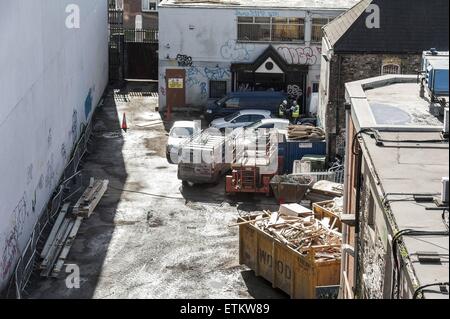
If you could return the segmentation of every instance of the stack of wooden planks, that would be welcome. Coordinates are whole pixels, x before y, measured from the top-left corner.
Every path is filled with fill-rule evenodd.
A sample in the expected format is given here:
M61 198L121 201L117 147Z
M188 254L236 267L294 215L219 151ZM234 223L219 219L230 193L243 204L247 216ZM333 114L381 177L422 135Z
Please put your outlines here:
M250 220L233 225L251 224L277 239L284 244L306 256L312 249L314 252L315 260L319 262L341 259L341 242L342 244L341 233L334 226L335 220L330 226L330 218L325 218L321 220L316 219L313 214L309 215L295 216L295 214L287 214L285 210L281 212L276 212L264 211L264 213L254 216Z
M91 178L89 186L81 197L75 205L73 210L74 214L89 218L93 212L98 203L106 191L108 186L109 180L96 180L93 178Z
M305 125L290 125L288 128L288 139L293 140L322 140L326 138L325 133L321 128Z
M57 217L45 244L40 254L41 260L40 266L41 276L48 277L57 277L61 272L79 229L84 218L89 218L105 192L108 184L108 180L103 180L96 181L91 178L90 185L70 213L70 203L65 203L62 207Z

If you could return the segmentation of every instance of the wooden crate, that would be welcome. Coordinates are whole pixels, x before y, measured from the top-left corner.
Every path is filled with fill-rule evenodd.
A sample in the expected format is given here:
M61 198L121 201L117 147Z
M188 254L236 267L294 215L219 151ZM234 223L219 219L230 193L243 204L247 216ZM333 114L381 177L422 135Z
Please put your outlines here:
M323 201L315 203L313 203L313 210L315 217L315 218L320 220L324 218L324 217L328 217L330 220L330 226L336 218L336 220L333 228L337 227L340 233L342 230L342 225L340 217L329 209L325 208L325 204L326 205L333 202L333 200L326 200L328 201Z
M324 262L316 262L313 249L306 257L302 255L293 249L287 246L267 233L250 224L244 224L239 226L239 262L246 265L253 270L257 276L260 276L271 282L273 287L281 289L288 294L294 299L316 299L316 286L324 286L339 285L340 277L340 260L336 260ZM238 222L242 222L247 221L240 217Z

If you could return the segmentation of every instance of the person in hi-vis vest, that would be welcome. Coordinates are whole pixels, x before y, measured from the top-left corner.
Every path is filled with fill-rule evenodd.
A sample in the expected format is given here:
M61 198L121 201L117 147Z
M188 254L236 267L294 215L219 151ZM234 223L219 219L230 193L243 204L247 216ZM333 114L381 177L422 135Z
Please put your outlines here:
M284 118L285 117L285 113L287 109L288 103L285 99L280 105L279 108L279 116L280 118Z
M297 102L297 101L294 100L291 109L291 114L292 120L291 120L293 124L296 124L298 119L300 116L300 107Z

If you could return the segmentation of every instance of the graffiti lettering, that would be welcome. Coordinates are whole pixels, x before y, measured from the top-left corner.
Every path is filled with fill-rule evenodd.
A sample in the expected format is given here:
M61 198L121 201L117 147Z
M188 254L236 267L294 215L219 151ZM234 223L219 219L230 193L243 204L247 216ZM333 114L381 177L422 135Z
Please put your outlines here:
M66 147L64 143L62 143L60 151L62 159L66 160L67 156L67 152Z
M33 179L33 164L30 164L27 169L27 185L29 185Z
M207 97L207 84L204 82L203 81L200 85L201 93L201 97L202 99L206 99Z
M279 16L279 12L275 11L271 11L253 10L239 10L239 9L235 11L236 15L236 16L247 17L277 17Z
M166 91L164 87L163 88L161 85L160 90L161 95L165 96L166 95Z
M302 90L299 86L295 84L292 84L287 86L287 93L289 97L293 99L297 99L304 94Z
M237 61L243 61L250 60L250 56L253 51L255 50L255 46L251 44L249 44L237 43L231 40L228 40L221 48L220 52L222 57L223 58L228 60Z
M13 218L10 228L10 233L6 237L3 250L0 261L0 274L2 279L5 279L12 269L14 262L15 258L19 252L18 242L21 237L23 233L26 222L29 216L29 211L27 210L26 199L26 195L25 192L14 209L12 214Z
M72 121L71 132L70 132L74 139L75 140L76 140L78 132L77 133L78 125L78 117L77 110L74 110L72 116Z
M312 47L307 47L294 48L290 47L282 46L277 49L279 53L285 60L288 64L305 65L312 65L317 63L317 57Z
M45 180L45 186L48 190L49 189L51 188L56 175L54 167L54 157L52 153L47 163L47 166Z
M177 63L178 61L178 66L186 67L188 66L192 66L192 57L190 56L185 55L181 54L178 54L176 57Z

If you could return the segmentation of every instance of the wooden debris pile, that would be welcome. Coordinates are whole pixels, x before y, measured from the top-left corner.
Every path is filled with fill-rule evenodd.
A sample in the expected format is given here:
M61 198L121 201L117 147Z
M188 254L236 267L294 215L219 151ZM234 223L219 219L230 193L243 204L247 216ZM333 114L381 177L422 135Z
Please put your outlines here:
M96 181L92 178L89 186L70 213L70 203L65 203L62 207L51 230L46 242L40 254L41 261L40 266L41 272L41 276L48 277L57 277L61 272L79 229L84 218L89 218L102 197L106 191L109 180L100 180Z
M341 247L342 237L335 227L335 219L330 226L330 218L325 218L321 220L316 219L313 214L306 216L295 216L295 214L289 214L277 212L264 211L264 213L256 216L252 216L250 220L233 225L251 224L256 227L277 239L281 242L303 255L307 255L312 250L314 251L315 261L320 262L336 260L341 258Z
M343 212L343 197L336 197L334 199L324 203L323 205L320 205L324 208L333 213L337 216L340 216Z
M289 125L287 135L288 135L288 139L293 140L324 140L326 136L324 131L320 128L307 125Z

